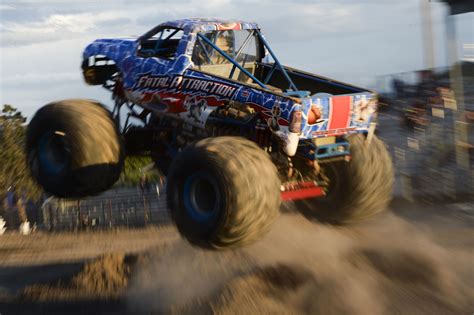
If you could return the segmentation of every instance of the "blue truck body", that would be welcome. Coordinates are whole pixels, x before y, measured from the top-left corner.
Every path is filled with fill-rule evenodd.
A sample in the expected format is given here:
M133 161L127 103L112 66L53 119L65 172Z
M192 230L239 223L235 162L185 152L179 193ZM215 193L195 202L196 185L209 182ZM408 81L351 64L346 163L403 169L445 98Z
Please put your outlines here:
M230 101L238 102L250 106L266 120L274 119L280 130L287 130L294 110L302 112L301 127L298 134L300 140L337 136L358 132L367 133L376 116L377 96L371 91L288 67L276 67L274 62L269 62L269 49L263 45L264 39L257 24L240 21L225 21L217 19L185 19L162 23L139 38L109 39L99 39L87 46L83 54L85 68L94 64L95 60L110 60L121 74L124 95L126 99L148 110L176 115L194 125L203 128L211 112ZM238 31L243 30L252 30L261 39L258 43L262 52L255 64L260 76L257 83L233 79L201 70L193 62L192 54L201 35L224 30ZM144 39L157 30L167 28L179 30L182 34L174 54L171 58L163 58L141 55L139 51ZM289 76L296 89L289 85L287 90L281 84L285 76ZM195 103L201 104L200 112L196 115L189 114ZM274 107L279 107L278 116L272 115ZM274 89L275 82L281 86ZM88 75L85 71L86 82Z

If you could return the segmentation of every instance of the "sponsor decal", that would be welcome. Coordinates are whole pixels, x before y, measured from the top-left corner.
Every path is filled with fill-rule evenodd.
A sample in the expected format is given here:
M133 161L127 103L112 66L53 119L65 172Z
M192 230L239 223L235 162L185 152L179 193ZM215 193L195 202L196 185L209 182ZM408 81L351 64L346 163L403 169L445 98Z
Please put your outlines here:
M193 125L202 128L204 128L206 122L210 114L215 108L209 106L205 98L201 98L194 96L186 96L183 104L186 111L185 113L179 114L184 120Z
M277 103L272 107L271 112L272 117L268 119L267 122L270 129L275 132L276 131L280 130L280 125L279 121L281 113L281 109L279 103Z
M176 77L164 76L154 76L149 74L145 74L140 76L137 81L135 88L155 89L164 88L177 88L179 85L181 77L177 76Z
M135 86L133 87L136 89L180 89L184 91L200 91L205 92L208 94L213 94L225 98L232 98L237 90L237 88L233 86L219 82L203 79L178 76L156 76L148 74L144 74L139 77Z
M316 131L312 133L312 136L320 136L337 135L347 133L351 131L357 130L356 129L356 127L352 127L348 128L344 128L328 130L320 131Z
M360 99L354 101L354 117L353 119L355 123L360 124L368 123L373 114L376 112L377 103L375 99L372 98L368 99L365 94L359 98Z

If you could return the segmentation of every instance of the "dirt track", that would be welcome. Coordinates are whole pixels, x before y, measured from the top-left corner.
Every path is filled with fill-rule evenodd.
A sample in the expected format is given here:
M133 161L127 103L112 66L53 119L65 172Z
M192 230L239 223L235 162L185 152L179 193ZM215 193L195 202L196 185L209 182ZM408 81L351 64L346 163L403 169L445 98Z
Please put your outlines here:
M470 212L464 212L452 206L429 207L402 203L392 205L393 211L380 216L372 222L350 227L333 227L311 222L296 213L285 213L263 240L249 247L234 251L214 252L195 249L179 238L173 227L96 234L37 235L25 238L17 235L3 236L0 240L0 314L51 312L70 312L83 313L88 311L122 313L126 314L171 312L179 314L211 313L230 314L276 313L347 314L471 314L474 309L474 218ZM89 260L102 254L108 254L103 258Z

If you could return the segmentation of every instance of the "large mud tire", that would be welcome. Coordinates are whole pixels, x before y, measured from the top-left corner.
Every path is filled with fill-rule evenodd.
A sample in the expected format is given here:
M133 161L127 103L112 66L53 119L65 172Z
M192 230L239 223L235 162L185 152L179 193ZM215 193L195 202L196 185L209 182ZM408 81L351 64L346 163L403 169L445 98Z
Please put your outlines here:
M33 177L47 192L59 197L78 198L97 194L111 187L119 177L122 169L124 158L124 150L120 134L117 127L108 110L98 103L89 100L71 99L51 103L38 110L29 125L27 131L27 151L28 161Z
M297 207L306 215L324 222L335 224L349 224L367 219L386 209L391 199L393 184L393 168L390 156L383 142L374 135L370 143L367 143L365 137L359 133L348 137L351 154L351 161L322 164L322 170L329 179L328 193L325 198L304 200L297 203Z
M266 153L254 143L243 138L231 137L217 137L202 140L188 147L176 157L170 168L167 181L167 195L168 207L180 233L193 244L201 247L214 249L234 247L249 243L259 238L267 231L279 212L280 202L280 183L276 168Z

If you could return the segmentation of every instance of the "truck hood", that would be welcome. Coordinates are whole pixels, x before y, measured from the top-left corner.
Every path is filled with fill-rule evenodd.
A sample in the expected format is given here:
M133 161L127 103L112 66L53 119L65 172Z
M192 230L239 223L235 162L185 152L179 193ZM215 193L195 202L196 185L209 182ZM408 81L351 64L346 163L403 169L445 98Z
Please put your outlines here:
M86 59L92 56L96 56L98 55L105 56L109 59L114 61L118 64L128 56L134 52L137 44L137 37L130 37L126 38L102 39L97 39L86 47L83 53L83 58Z

